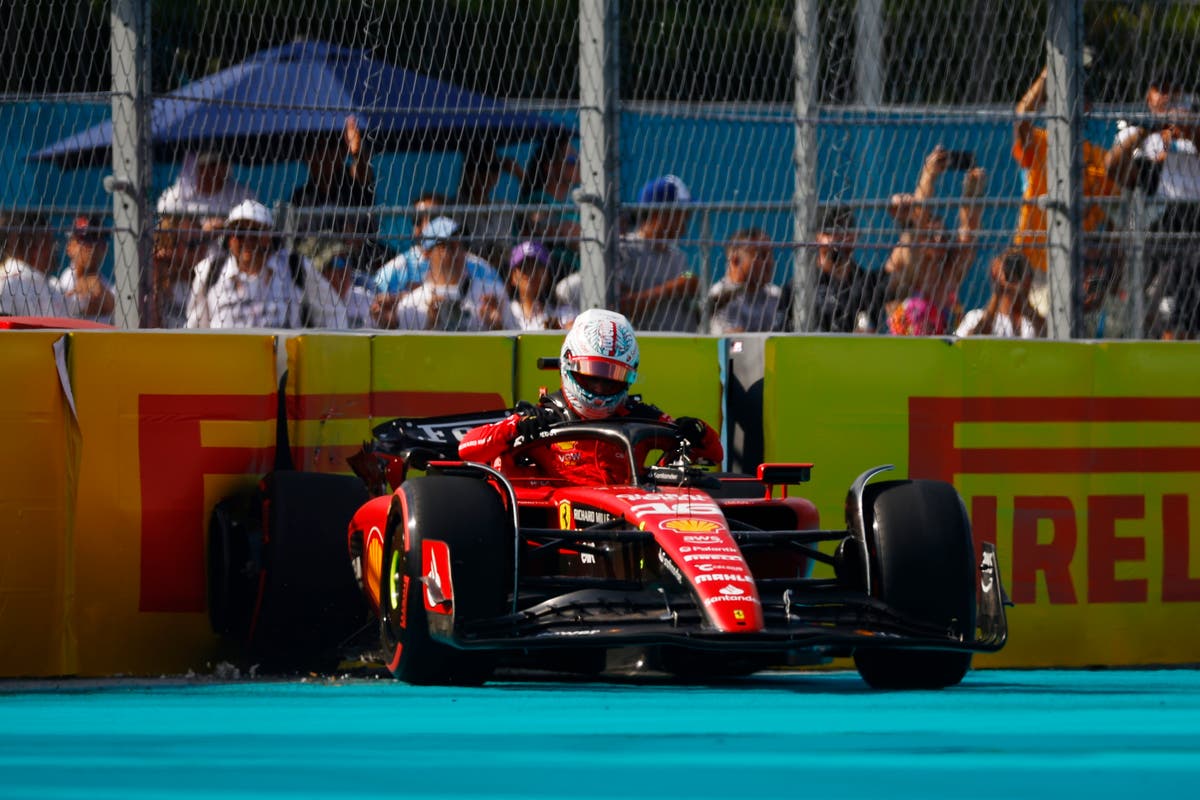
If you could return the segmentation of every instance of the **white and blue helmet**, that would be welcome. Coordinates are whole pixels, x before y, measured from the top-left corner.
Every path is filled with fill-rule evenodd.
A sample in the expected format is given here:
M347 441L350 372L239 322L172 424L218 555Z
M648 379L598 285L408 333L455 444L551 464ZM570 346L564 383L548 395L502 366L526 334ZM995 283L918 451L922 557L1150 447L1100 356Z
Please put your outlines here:
M622 314L602 309L588 309L576 318L563 343L560 355L560 367L563 395L573 412L583 419L595 420L610 417L627 397L629 389L636 379L640 356L636 337L630 322Z

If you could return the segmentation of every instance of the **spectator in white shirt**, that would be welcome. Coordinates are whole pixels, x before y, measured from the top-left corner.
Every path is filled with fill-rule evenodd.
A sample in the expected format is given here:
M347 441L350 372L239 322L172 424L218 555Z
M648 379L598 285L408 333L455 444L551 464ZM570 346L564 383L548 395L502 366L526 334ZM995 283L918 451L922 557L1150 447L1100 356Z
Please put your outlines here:
M322 299L320 311L325 327L339 329L357 329L375 327L372 309L374 294L365 286L358 282L359 276L364 274L355 267L356 251L353 242L332 242L319 249L313 260L314 267L329 284L332 291Z
M185 157L180 174L176 180L157 200L156 209L159 214L187 214L203 219L205 229L212 230L219 228L235 206L244 201L257 199L253 190L235 180L232 176L230 164L224 155L214 151L207 151L199 153L190 153Z
M1046 321L1030 302L1030 294L1033 278L1033 268L1021 249L1014 247L1003 252L991 262L990 271L992 286L992 295L984 307L968 311L955 332L959 337L979 335L1015 338L1044 338L1046 334Z
M460 226L449 217L437 217L424 228L422 245L430 266L422 283L397 301L389 319L381 318L380 325L409 330L475 331L515 329L517 324L510 307L509 299L499 284L473 280L467 269L467 251L460 237Z
M519 328L523 330L542 330L562 328L565 321L575 316L575 310L562 308L549 296L553 283L551 253L541 242L529 240L521 242L513 248L509 257L508 283L512 293L511 310Z
M17 212L0 214L0 234L3 238L3 260L0 264L0 315L66 317L67 309L62 294L53 285L48 277L56 261L56 248L55 233L45 215L39 212Z
M196 265L187 315L187 328L281 328L322 327L326 321L320 311L322 298L332 291L328 284L312 267L311 263L279 247L270 210L260 203L250 200L236 206L225 221L229 253L207 258Z

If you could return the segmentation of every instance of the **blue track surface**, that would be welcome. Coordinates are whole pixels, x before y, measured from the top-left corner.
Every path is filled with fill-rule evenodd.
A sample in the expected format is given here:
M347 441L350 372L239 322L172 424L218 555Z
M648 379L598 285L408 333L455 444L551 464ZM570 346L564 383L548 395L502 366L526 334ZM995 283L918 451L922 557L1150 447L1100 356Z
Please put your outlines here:
M200 681L0 683L0 797L170 798L295 796L365 798L379 797L614 798L872 797L1061 798L1085 797L1158 798L1200 796L1200 671L983 671L971 673L961 687L941 692L883 693L870 691L851 673L775 673L721 686L681 686L662 683L495 683L481 689L421 689L382 679L222 683Z

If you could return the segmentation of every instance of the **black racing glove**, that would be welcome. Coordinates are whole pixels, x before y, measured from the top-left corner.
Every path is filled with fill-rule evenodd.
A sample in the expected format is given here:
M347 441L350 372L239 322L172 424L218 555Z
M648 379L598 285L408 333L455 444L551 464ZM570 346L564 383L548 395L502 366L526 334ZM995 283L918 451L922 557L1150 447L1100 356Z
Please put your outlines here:
M516 426L516 430L519 438L524 441L531 441L537 438L553 424L560 421L559 414L552 407L540 404L533 404L524 402L518 405L517 410L520 415Z
M687 440L694 446L699 446L704 440L708 427L704 421L694 417L678 417L674 422L680 433L681 437Z

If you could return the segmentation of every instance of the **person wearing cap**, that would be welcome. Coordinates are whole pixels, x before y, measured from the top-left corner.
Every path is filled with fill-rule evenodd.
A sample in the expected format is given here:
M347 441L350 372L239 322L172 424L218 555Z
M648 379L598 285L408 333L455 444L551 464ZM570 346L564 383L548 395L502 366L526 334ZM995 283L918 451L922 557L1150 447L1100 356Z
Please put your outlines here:
M113 325L115 305L115 290L113 284L101 275L101 267L107 252L107 244L102 219L97 216L81 215L74 218L66 246L67 265L52 282L63 295L69 315Z
M1200 138L1200 100L1185 91L1175 76L1163 69L1151 81L1144 98L1151 118L1121 125L1106 158L1108 174L1124 188L1143 191L1163 202L1151 205L1151 235L1147 249L1149 268L1147 333L1167 339L1188 339L1200 337Z
M280 328L323 327L326 321L320 312L332 289L306 259L292 256L276 242L273 214L258 201L245 201L233 209L225 222L229 253L206 258L196 265L188 307L186 327L191 328Z
M623 311L638 330L696 332L700 323L696 302L699 281L688 266L687 259L677 242L684 234L690 219L688 204L693 201L690 191L682 179L674 175L666 175L647 182L639 191L638 203L655 206L643 210L636 230L622 237L619 246L619 257L614 280L618 310Z
M869 270L860 266L854 258L856 220L852 209L842 205L823 206L819 213L816 233L817 255L816 260L817 274L814 289L814 312L812 318L812 329L820 332L865 333L883 329L883 308L887 287L887 274L880 270Z
M422 246L428 262L428 270L421 284L398 298L390 312L384 307L379 314L379 326L411 330L476 331L515 329L517 325L502 285L473 280L467 268L467 253L459 224L449 217L439 216L430 221L423 231Z
M357 279L362 273L358 265L361 252L356 248L355 241L351 239L346 241L336 241L328 243L317 252L312 261L314 269L327 281L332 290L320 298L320 315L323 320L323 327L334 329L358 329L376 327L372 310L374 294Z
M540 330L562 328L564 312L550 296L553 281L552 274L551 254L547 247L538 241L528 240L517 244L510 253L508 265L508 284L512 295L511 308L518 327L522 330Z
M51 282L49 275L55 264L56 236L45 213L31 211L15 211L0 214L0 231L3 259L0 263L0 315L65 317L69 314L62 293Z
M209 255L214 243L212 233L203 229L203 219L185 213L177 214L172 213L159 216L153 235L152 263L154 290L150 309L151 317L143 327L173 329L186 328L188 306L191 294L191 284L195 266ZM223 252L217 247L212 252Z
M435 192L422 192L411 202L416 213L412 230L412 247L383 264L371 277L371 285L378 296L376 301L381 305L398 300L400 295L420 285L428 271L428 261L422 244L424 228L438 215L437 208L449 202L445 195ZM473 281L504 285L496 268L469 250L466 256L467 270Z
M775 265L770 238L762 229L748 228L735 233L726 248L726 272L711 288L707 298L709 310L709 332L715 336L752 331L782 331L787 329L789 296L781 287L773 283Z
M244 201L257 199L255 192L247 186L234 179L228 159L218 151L208 150L186 155L180 173L175 182L162 193L156 202L156 213L166 216L189 215L200 219L206 231L219 229L233 208Z

